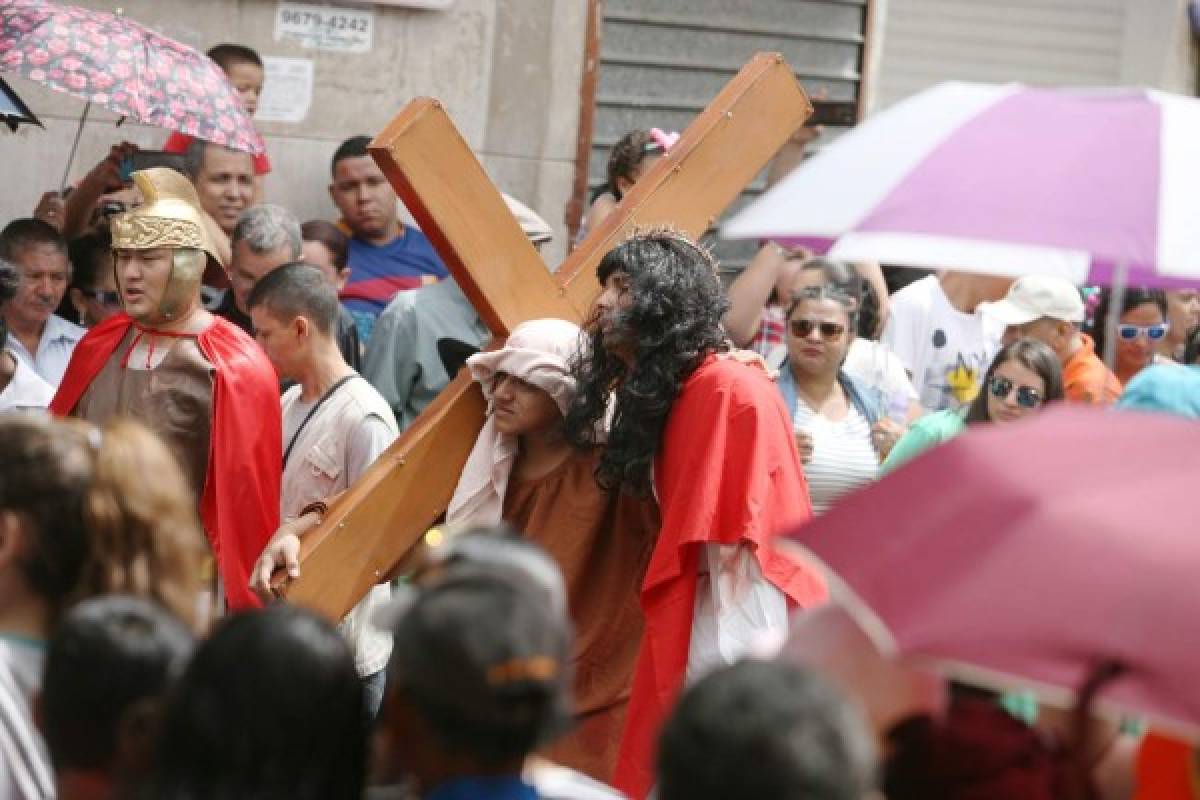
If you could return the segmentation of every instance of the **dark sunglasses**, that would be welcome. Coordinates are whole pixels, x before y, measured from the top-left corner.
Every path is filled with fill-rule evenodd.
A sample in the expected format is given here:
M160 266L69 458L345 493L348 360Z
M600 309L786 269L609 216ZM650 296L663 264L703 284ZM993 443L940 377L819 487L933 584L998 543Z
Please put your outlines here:
M95 300L105 307L116 307L121 305L121 299L118 291L93 290L89 289L79 289L80 293L84 296Z
M1122 324L1117 326L1117 332L1120 339L1126 341L1135 341L1139 336L1144 335L1149 341L1158 341L1164 338L1169 329L1169 324L1165 323L1161 323L1155 325L1143 326L1128 324Z
M799 318L789 321L790 330L793 336L800 338L807 338L814 329L818 330L822 338L826 340L834 340L846 332L846 326L839 323Z
M993 397L1002 400L1007 399L1015 388L1017 404L1023 408L1030 409L1038 407L1042 402L1042 397L1036 389L1028 386L1016 386L1010 379L994 375L989 381L988 387Z

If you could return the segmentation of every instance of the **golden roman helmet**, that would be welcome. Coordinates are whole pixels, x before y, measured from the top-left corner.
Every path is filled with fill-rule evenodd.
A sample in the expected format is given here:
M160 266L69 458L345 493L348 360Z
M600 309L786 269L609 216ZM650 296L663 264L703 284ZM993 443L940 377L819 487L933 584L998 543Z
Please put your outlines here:
M223 267L223 263L208 230L194 186L185 176L170 168L156 167L132 173L132 177L143 198L143 205L131 211L114 217L111 224L113 250L144 250L164 248L174 250L171 276L158 309L159 315L169 320L191 301L198 291L206 265L205 255Z

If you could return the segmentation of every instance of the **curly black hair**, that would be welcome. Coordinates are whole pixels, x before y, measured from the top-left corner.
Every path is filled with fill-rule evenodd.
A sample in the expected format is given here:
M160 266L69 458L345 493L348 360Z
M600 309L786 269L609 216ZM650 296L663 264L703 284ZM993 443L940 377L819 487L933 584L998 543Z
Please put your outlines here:
M604 451L596 469L596 479L606 490L622 489L639 496L650 494L652 466L671 407L685 380L710 353L727 350L729 346L720 322L728 307L712 257L694 243L675 233L657 231L634 236L608 253L598 266L598 280L604 286L611 275L620 273L628 277L629 304L613 313L607 335L602 329L600 313L594 313L587 327L589 346L580 351L571 368L578 389L564 421L569 442L583 450L597 444L597 426L606 418L610 397L615 391L615 405ZM619 341L630 358L629 364L611 349Z

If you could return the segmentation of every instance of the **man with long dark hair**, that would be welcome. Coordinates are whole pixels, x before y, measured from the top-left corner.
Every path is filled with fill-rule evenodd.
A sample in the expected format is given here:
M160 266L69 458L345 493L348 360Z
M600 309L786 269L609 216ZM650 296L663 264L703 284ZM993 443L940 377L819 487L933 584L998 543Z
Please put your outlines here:
M659 724L684 679L739 656L757 634L786 625L788 605L809 606L824 599L823 581L769 547L775 533L810 516L810 503L787 413L777 389L760 368L718 356L729 347L719 321L727 308L713 259L693 242L669 230L637 234L610 252L597 267L603 289L589 331L590 347L572 368L578 391L566 418L567 433L578 447L593 447L615 393L606 446L595 473L604 488L658 496L663 524L640 594L646 620L615 783L632 797L643 798L651 786L653 745Z

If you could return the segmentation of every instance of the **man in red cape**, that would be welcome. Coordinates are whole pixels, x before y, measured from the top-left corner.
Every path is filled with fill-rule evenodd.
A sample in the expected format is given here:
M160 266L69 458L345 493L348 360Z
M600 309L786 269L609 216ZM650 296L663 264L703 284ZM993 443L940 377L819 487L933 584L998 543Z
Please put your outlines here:
M728 347L719 321L726 308L714 260L702 249L677 233L658 231L635 236L609 253L597 268L603 290L591 330L591 348L574 370L579 391L566 419L567 434L579 445L591 444L606 418L610 395L615 387L615 408L596 478L607 487L657 495L663 523L640 594L645 624L614 784L636 800L646 797L654 782L653 760L659 729L685 681L744 654L757 636L786 629L789 608L813 606L826 598L822 577L771 548L775 534L809 518L811 506L788 415L777 389L760 368L717 355Z
M125 311L90 330L78 344L50 409L54 414L79 416L99 425L117 415L135 417L160 435L176 455L199 500L200 518L209 541L227 605L233 609L260 605L247 585L251 568L278 524L281 465L281 428L277 377L259 347L237 327L206 312L200 301L200 279L210 258L221 266L220 255L208 236L193 186L171 169L154 168L133 175L146 204L112 220L116 279Z

